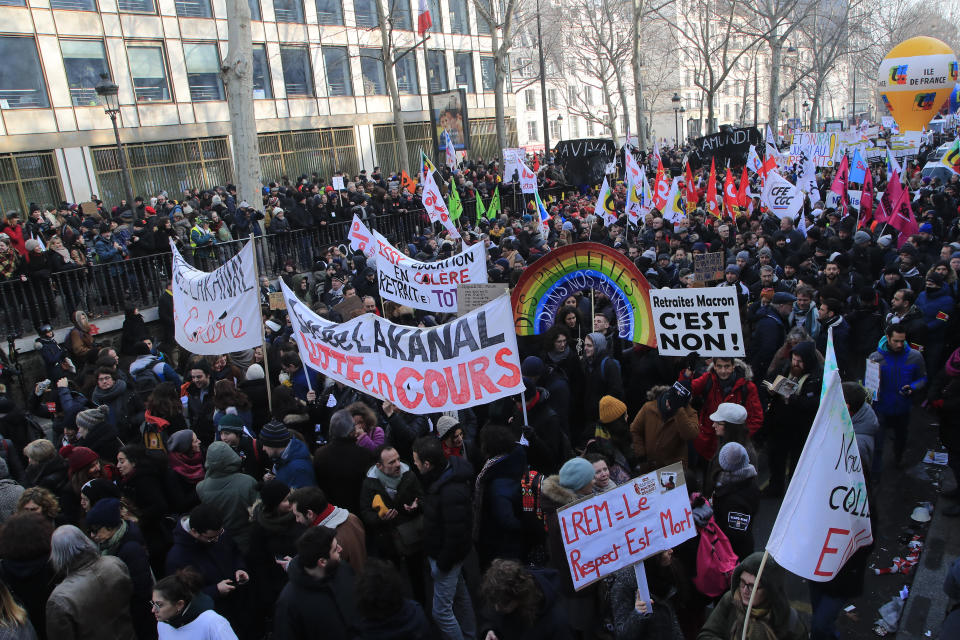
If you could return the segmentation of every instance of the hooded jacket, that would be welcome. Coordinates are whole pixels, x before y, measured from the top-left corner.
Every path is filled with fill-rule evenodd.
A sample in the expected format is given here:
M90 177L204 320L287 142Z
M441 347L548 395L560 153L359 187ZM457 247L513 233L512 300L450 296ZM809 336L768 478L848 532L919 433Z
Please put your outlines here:
M688 381L681 372L680 381L690 383L693 395L703 397L703 404L700 410L699 434L694 441L694 447L700 455L711 460L717 451L717 437L709 416L713 414L721 403L728 402L739 404L748 410L746 425L751 436L763 426L763 410L756 386L752 381L753 371L743 360L734 359L734 382L728 393L724 393L721 381L711 367L703 375Z
M432 471L423 478L426 488L422 503L424 518L424 546L426 554L436 562L439 569L445 572L464 560L472 547L472 490L473 470L469 462L459 457L450 457L445 468Z
M942 340L947 327L947 322L952 314L955 305L955 301L948 287L942 286L936 289L926 288L917 296L916 305L921 311L928 330L928 338L930 345Z
M242 551L246 552L249 541L249 510L256 501L258 497L256 480L241 471L242 459L230 446L223 442L215 442L208 448L205 464L206 473L205 478L197 484L197 493L202 503L216 504L224 517L224 527L231 535Z
M916 392L921 390L926 386L927 378L924 360L920 352L905 344L902 353L893 353L888 348L886 335L879 340L877 351L870 355L870 360L880 364L880 385L875 410L885 415L908 415L912 406L911 396L905 396L900 393L901 388L908 385Z
M748 628L747 638L751 640L766 640L772 636L780 640L807 640L807 630L801 618L791 606L783 586L783 571L772 558L768 558L761 579L766 599L761 608L766 612L752 619ZM763 552L755 552L742 561L733 572L730 590L723 595L698 635L696 640L728 640L741 637L746 610L746 603L741 603L739 584L741 575L745 572L757 575Z
M316 486L316 480L312 460L307 446L297 438L292 438L279 458L274 461L273 472L277 479L287 485L292 489L311 486Z
M559 475L552 475L543 480L541 488L541 498L543 515L547 528L548 537L547 541L549 556L549 566L559 574L561 591L566 597L574 596L575 592L569 571L562 534L557 513L558 509L576 501L582 497L575 492L562 486L559 481Z
M690 405L679 407L672 416L664 420L658 406L657 395L666 389L659 386L650 390L647 395L648 401L642 406L630 425L633 453L640 459L644 459L652 469L659 468L681 460L687 466L688 454L687 450L688 442L697 437L700 431L697 413Z
M333 573L320 578L313 577L305 571L298 556L292 560L288 567L289 581L278 598L275 609L273 636L275 640L304 640L317 637L318 630L322 630L324 640L354 640L357 615L354 597L355 574L348 564L341 562Z
M870 403L864 402L858 411L851 416L859 452L862 468L868 470L873 468L872 464L876 441L880 429L878 419Z

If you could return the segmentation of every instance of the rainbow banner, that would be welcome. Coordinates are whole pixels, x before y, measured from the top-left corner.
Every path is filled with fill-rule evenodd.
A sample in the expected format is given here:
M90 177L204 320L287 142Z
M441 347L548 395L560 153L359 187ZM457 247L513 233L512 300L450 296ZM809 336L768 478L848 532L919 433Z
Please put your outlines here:
M626 256L603 244L588 242L565 246L550 252L525 269L511 295L516 334L520 336L540 335L553 325L558 312L565 299L579 291L592 290L605 293L613 304L619 336L634 343L655 347L656 343L648 283L640 271ZM592 317L587 323L592 327Z

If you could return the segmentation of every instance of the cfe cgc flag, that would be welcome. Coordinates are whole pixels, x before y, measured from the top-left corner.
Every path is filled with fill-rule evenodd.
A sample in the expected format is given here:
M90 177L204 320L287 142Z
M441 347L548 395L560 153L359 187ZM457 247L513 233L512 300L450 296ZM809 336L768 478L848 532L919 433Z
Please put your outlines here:
M173 283L172 289L174 310L175 340L183 348L197 355L216 355L253 348L263 344L258 285L255 274L253 243L248 241L238 254L212 272L199 271L187 263L171 240Z
M780 219L788 217L793 221L803 205L805 196L799 189L777 173L771 172L767 176L761 196L761 202L775 215Z
M344 385L382 400L390 401L403 411L419 415L463 409L522 393L524 388L509 296L504 295L446 324L428 328L421 328L398 325L378 316L368 313L343 323L333 323L317 315L281 281L281 287L301 359L305 365Z
M782 567L799 576L819 583L832 580L856 550L872 543L873 539L867 491L854 429L842 392L840 377L836 371L825 376L826 390L765 548Z

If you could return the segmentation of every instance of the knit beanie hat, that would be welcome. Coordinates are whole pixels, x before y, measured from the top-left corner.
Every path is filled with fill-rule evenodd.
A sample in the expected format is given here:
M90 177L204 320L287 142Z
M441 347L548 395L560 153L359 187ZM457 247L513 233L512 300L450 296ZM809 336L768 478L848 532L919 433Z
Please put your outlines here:
M290 441L291 437L289 430L281 421L273 420L263 426L260 432L259 440L262 445L279 448L286 447Z
M291 491L290 487L286 484L279 480L275 479L263 484L260 493L261 502L265 511L273 513Z
M626 405L618 399L610 395L606 395L601 398L599 402L599 422L603 424L607 424L615 421L625 415L627 411Z
M242 419L238 415L232 414L227 414L222 416L219 422L219 431L228 431L243 434L244 426Z
M255 380L263 380L265 376L263 367L257 363L253 363L246 369L245 379L250 381Z
M68 463L68 474L71 476L77 472L86 468L99 459L98 454L87 447L66 445L59 450L59 455L65 459Z
M81 488L81 494L87 497L90 504L94 505L98 502L106 498L121 498L121 493L118 487L113 483L103 478L94 478L85 483Z
M106 420L109 416L110 409L108 405L102 405L95 408L84 410L77 414L76 419L76 424L78 428L89 430L95 427Z
M188 428L177 432L170 436L167 445L168 451L172 453L179 453L184 454L189 453L192 446L194 436L194 432Z
M121 503L119 499L111 497L102 499L92 506L85 516L86 524L90 529L109 528L117 528L121 523L121 516L120 509Z
M35 249L40 246L39 242L35 239L32 238L25 241L25 247L26 251L31 252Z
M722 447L718 455L718 460L723 471L732 474L742 477L751 477L756 476L756 470L750 462L748 453L744 446L736 442L729 442Z
M442 439L454 428L460 424L457 419L451 416L443 415L438 419L436 424L437 436Z
M559 472L559 484L563 487L573 491L577 491L583 488L593 480L595 473L592 463L581 457L575 457L564 463Z

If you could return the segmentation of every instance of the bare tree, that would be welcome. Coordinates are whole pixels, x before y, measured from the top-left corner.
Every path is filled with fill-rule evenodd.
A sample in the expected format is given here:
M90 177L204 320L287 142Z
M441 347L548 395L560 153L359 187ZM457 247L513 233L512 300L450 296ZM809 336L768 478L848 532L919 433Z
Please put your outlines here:
M381 58L383 63L386 88L391 100L395 132L398 147L401 169L409 175L411 170L399 92L396 76L396 67L398 59L393 42L393 31L394 25L392 17L388 19L385 14L381 0L375 0L375 4L381 40ZM412 49L401 53L401 55L416 55ZM391 17L393 14L393 8L391 4Z
M221 75L225 88L230 116L233 146L234 170L238 197L252 206L260 208L262 200L260 193L261 182L259 149L253 98L253 63L250 8L247 0L227 0L228 16L228 52L221 65Z
M650 40L656 39L655 45L659 48L664 49L662 39L667 30L658 30L657 36L652 36L651 30L647 28L656 14L675 0L631 0L631 37L632 41L631 62L634 85L633 89L637 124L637 144L639 150L645 151L647 140L649 136L647 110L646 105L654 103L645 101L645 80L644 73L645 63L650 57L645 50L644 43Z
M488 25L491 36L491 48L495 63L495 120L498 145L501 150L500 166L504 166L502 150L508 146L505 119L505 87L510 69L510 53L514 36L514 20L518 7L518 0L503 0L497 3L490 0L474 0L474 6L480 19Z

